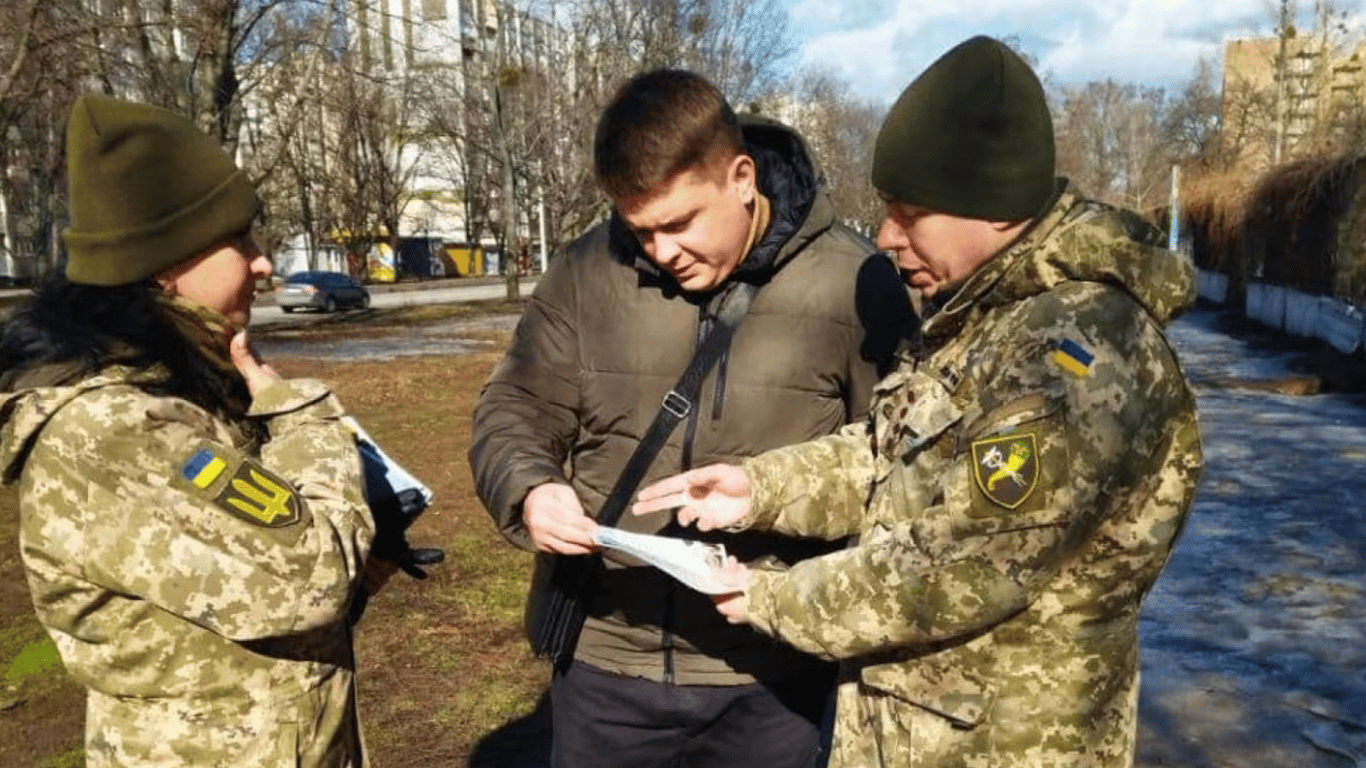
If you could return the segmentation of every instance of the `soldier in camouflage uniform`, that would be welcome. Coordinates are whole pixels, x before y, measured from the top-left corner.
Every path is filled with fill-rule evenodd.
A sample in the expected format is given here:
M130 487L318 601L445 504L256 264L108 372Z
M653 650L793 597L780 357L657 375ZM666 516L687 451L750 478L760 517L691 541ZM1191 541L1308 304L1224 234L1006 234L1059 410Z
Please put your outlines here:
M1202 464L1193 396L1161 326L1193 300L1192 267L1158 246L1158 233L1134 215L1082 198L1064 181L1053 182L1053 138L1041 87L1025 63L997 41L978 37L953 49L911 84L890 113L877 142L873 178L889 209L879 244L893 252L926 303L922 340L877 388L868 422L827 438L762 454L741 465L699 468L641 491L640 513L677 505L679 521L703 528L758 528L829 539L857 532L857 545L776 573L729 568L743 592L717 599L721 612L810 653L841 660L833 766L1131 766L1134 750L1138 672L1137 613L1182 528Z
M256 280L269 278L272 269L249 232L260 203L250 185L218 145L178 114L94 95L74 104L67 137L72 226L65 234L70 255L66 266L7 321L0 345L0 465L5 483L17 483L21 512L20 542L35 607L71 675L88 689L85 757L87 766L303 766L356 767L366 765L356 711L353 649L346 617L373 539L374 522L364 500L360 458L338 402L319 381L284 380L253 357L244 334Z

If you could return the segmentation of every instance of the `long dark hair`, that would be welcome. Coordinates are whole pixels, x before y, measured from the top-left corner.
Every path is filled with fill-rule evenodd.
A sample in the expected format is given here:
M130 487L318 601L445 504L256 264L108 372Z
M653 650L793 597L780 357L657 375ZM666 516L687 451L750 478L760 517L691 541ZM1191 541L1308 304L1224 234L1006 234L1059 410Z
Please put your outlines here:
M180 397L221 416L236 420L243 416L250 397L242 377L227 375L215 368L173 324L152 293L160 289L150 280L114 287L72 284L62 274L55 274L39 284L29 298L11 312L0 328L0 391L12 391L24 375L48 367L62 370L65 379L87 376L113 362L141 368L163 365L169 374L167 380L148 387L158 393Z

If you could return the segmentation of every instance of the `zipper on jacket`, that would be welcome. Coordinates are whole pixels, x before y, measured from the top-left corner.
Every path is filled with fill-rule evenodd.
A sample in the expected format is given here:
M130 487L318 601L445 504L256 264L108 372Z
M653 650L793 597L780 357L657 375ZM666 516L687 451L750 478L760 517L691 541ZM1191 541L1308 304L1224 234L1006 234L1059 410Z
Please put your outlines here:
M663 683L674 684L676 678L673 625L676 599L675 586L672 580L668 580L663 603L663 618L661 622L661 648L663 655ZM692 455L698 421L698 409L695 405L688 414L684 440L681 449L680 471L686 471L692 467ZM715 319L705 306L699 308L699 318L694 345L694 352L699 349L715 324ZM725 354L718 363L723 366L725 361ZM720 378L718 374L718 386L720 386Z
M726 381L729 353L727 349L718 361L712 415L712 422L718 421L722 415L726 391Z

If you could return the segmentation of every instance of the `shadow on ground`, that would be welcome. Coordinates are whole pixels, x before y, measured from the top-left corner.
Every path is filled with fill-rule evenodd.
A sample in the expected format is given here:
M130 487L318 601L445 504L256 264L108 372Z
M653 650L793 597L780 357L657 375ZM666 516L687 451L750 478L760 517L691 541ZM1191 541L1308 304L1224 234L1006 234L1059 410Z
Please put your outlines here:
M471 751L468 765L472 768L547 768L550 764L551 729L549 695L548 689L542 693L534 710L527 715L507 722L478 741Z

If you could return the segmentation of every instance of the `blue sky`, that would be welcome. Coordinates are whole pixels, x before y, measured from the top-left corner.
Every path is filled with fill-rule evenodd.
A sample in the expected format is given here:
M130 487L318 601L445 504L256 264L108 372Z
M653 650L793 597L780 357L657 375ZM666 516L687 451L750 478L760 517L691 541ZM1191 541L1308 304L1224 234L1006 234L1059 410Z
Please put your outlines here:
M1276 0L941 0L779 0L788 8L790 29L800 46L797 65L818 63L835 70L864 98L889 104L920 71L957 42L978 33L1001 37L1016 36L1024 49L1038 60L1040 72L1056 84L1078 84L1107 78L1153 86L1178 87L1190 78L1200 57L1218 60L1226 40L1268 36L1273 33ZM1358 40L1366 21L1366 10L1354 7L1347 20ZM1300 28L1311 27L1313 2L1301 0ZM1339 1L1344 8L1360 5L1357 0Z

